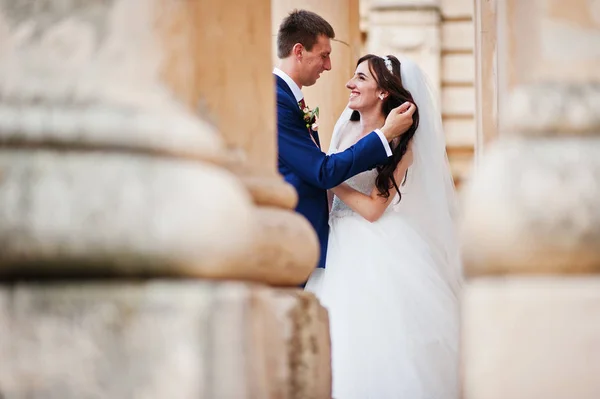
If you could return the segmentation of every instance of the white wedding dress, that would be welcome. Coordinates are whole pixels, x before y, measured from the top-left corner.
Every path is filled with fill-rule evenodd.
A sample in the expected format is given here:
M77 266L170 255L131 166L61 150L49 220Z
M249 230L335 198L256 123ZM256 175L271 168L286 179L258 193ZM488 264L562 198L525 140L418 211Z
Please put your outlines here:
M424 89L409 88L419 108L422 122L415 135L413 147L414 157L400 203L396 198L377 222L370 223L348 207L338 198L334 197L330 217L330 230L326 269L318 269L307 282L306 290L314 292L329 312L332 347L333 399L458 399L459 294L461 281L458 248L451 218L452 199L453 187L448 186L449 171L444 148L439 148L440 136L431 141L433 128L441 130L436 109L424 110L425 106L436 107L417 97ZM342 150L356 141L354 128L349 128L348 109L336 126L331 152ZM368 195L375 185L376 170L358 174L347 181L348 185ZM404 75L405 60L402 64L403 81L407 82Z

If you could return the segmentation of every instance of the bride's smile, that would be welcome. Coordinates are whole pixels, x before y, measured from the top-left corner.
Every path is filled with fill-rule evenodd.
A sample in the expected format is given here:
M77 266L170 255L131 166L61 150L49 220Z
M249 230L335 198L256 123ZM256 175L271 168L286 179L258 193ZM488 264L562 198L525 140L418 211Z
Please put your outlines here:
M362 112L376 108L381 102L381 96L383 93L379 86L375 77L370 69L369 63L365 61L357 66L354 76L347 82L346 86L350 91L348 107L353 110Z

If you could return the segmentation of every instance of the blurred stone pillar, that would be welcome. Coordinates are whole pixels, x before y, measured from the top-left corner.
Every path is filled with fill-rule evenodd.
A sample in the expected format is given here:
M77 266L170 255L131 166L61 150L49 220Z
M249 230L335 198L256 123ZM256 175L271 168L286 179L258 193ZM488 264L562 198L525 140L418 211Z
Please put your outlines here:
M270 1L237 2L238 18L227 3L138 0L46 1L0 0L0 363L0 396L8 399L28 396L71 398L106 397L288 398L330 395L329 342L327 314L312 295L296 289L273 289L267 285L293 286L305 279L317 262L317 240L307 222L292 211L296 195L276 173L273 85L270 64Z
M272 29L273 43L276 43L276 35L281 22L293 9L304 9L315 12L327 20L334 28L336 36L332 43L332 70L322 74L316 84L311 87L306 87L302 89L308 105L313 108L319 105L320 111L319 133L322 148L325 152L328 150L334 125L348 102L349 92L345 86L347 82L354 73L356 62L360 56L359 5L357 0L331 0L327 1L311 0L304 1L292 0L272 0ZM273 63L277 66L276 46L273 46L272 53Z
M280 285L293 285L305 281L316 265L318 257L318 243L313 229L303 217L293 212L297 199L295 190L277 172L275 94L271 63L270 0L245 0L236 2L234 6L226 2L218 6L207 0L184 2L162 0L164 10L170 17L158 26L164 41L168 39L170 52L165 59L164 76L176 96L192 110L201 109L215 124L222 135L230 153L227 166L239 176L251 193L257 206L257 222L260 228L254 236L256 246L243 262L248 270L261 270L260 274L248 278Z
M600 10L598 3L581 0L567 3L556 0L525 1L505 0L501 6L504 11L496 14L495 24L511 38L506 49L510 62L505 118L498 139L487 147L475 177L465 190L463 233L465 270L468 277L463 307L463 386L465 399L597 398L600 393L600 351L598 345L600 302L600 165L600 71L597 67L600 60Z
M441 17L439 0L370 0L370 10L368 22L368 38L366 46L367 52L379 55L389 54L409 57L420 65L431 81L439 95L441 91Z
M488 144L495 140L503 132L509 127L502 125L508 122L508 110L510 98L509 94L518 82L517 72L520 68L515 58L515 45L519 39L515 35L516 30L514 24L521 17L514 15L515 9L509 1L475 1L474 8L475 42L476 117L477 124L476 153L477 161L485 150ZM529 6L522 4L527 8L522 10L529 12Z
M475 1L474 14L475 36L475 59L476 127L476 134L475 157L478 162L485 147L498 136L498 131L498 48L500 44L498 40L497 25L498 1Z

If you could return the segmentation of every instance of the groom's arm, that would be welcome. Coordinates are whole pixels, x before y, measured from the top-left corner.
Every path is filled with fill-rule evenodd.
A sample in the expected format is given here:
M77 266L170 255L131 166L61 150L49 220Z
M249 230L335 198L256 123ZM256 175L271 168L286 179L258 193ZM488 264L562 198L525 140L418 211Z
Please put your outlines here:
M294 171L301 179L310 184L325 189L335 187L352 176L372 168L387 161L388 153L384 145L385 137L383 141L376 132L372 132L353 146L343 152L327 155L320 150L310 138L307 129L298 116L296 110L278 102L278 135L279 157L281 161Z
M375 222L381 217L391 202L397 196L395 195L396 189L390 181L387 198L381 196L377 187L373 188L370 194L364 194L343 183L331 190L339 198L349 207L369 222ZM394 171L394 178L397 184L400 185L413 161L412 143Z

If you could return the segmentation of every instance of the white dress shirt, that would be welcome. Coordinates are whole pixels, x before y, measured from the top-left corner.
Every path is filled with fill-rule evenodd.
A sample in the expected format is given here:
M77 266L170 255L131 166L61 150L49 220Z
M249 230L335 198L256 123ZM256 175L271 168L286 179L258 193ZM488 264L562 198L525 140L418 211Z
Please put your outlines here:
M281 70L275 66L273 73L283 79L291 90L297 102L299 102L304 98L303 94L301 90L291 77ZM393 154L390 146L383 132L379 129L375 129L374 131L379 137L383 145L387 155L389 157Z

